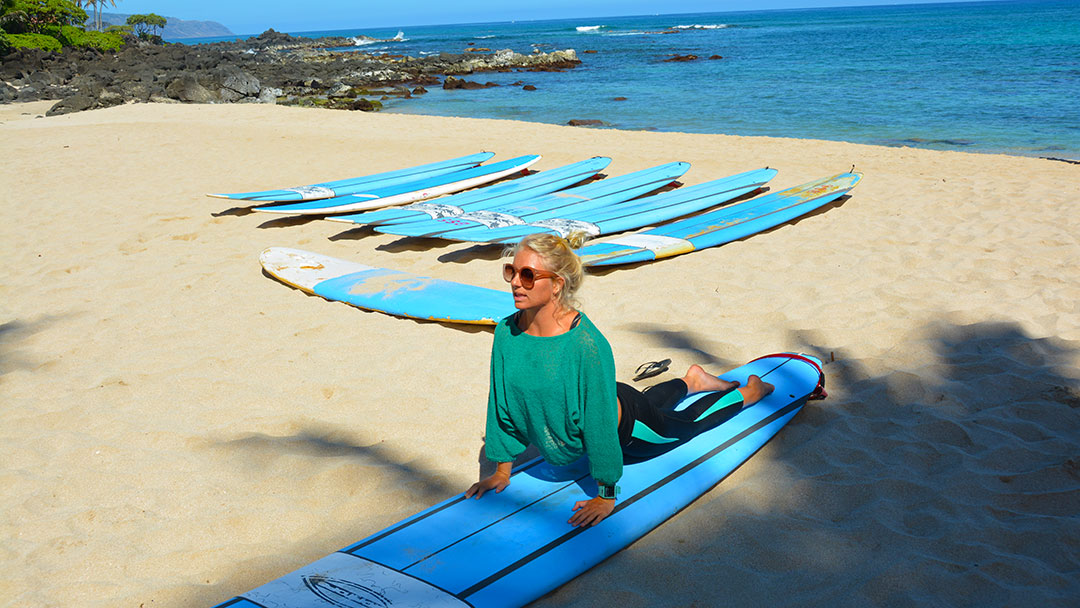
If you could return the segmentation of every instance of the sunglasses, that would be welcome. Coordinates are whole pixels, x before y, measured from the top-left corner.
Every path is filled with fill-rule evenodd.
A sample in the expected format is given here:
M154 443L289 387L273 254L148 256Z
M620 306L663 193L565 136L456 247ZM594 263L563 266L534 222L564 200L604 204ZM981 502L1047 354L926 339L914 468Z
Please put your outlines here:
M528 289L532 289L537 279L558 277L557 273L535 269L527 266L517 269L511 264L508 263L503 266L503 277L506 282L512 282L515 276L520 276L520 281L523 288Z

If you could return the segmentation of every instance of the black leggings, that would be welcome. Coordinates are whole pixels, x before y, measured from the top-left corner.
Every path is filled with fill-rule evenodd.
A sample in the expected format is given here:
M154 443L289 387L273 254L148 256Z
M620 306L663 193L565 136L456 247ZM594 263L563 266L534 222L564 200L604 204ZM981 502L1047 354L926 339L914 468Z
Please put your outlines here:
M743 403L741 395L736 389L723 393L718 392L707 394L683 410L675 411L675 406L687 396L688 388L683 380L675 379L654 386L642 392L624 383L617 383L617 396L622 409L621 419L618 426L619 438L625 457L629 460L639 460L654 457L680 445L696 435L713 428L732 417L742 409Z

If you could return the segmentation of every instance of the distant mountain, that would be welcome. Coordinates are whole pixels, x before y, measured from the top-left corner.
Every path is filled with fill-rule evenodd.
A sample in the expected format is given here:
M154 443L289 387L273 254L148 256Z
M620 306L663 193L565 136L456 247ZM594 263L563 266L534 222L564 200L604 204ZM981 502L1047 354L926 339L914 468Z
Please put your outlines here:
M167 23L162 34L163 38L168 39L226 36L235 35L227 27L217 22L209 21L184 20L173 17L166 17ZM102 16L103 25L124 25L130 15L104 12Z

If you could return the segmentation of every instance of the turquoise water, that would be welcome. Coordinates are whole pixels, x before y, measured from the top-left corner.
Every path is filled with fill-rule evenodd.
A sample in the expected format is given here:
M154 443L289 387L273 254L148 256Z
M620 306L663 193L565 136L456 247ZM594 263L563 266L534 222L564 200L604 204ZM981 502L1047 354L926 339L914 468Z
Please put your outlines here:
M405 40L355 47L364 51L414 55L462 51L466 44L522 52L575 48L584 64L564 73L498 73L473 75L470 79L508 84L519 81L538 87L534 93L510 86L472 91L433 90L427 95L407 100L388 100L387 112L513 119L562 124L571 119L599 119L615 128L826 139L865 143L1080 159L1080 3L1075 0L1017 1L673 15L400 28ZM398 28L379 30L348 30L302 34L393 37ZM690 63L667 63L662 60L676 54L694 54L702 58Z

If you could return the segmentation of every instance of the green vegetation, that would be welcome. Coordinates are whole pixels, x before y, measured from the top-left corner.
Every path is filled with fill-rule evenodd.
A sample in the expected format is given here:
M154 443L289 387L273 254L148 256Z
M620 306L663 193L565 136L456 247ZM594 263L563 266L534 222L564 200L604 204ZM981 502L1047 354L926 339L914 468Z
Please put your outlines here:
M88 48L109 51L117 50L125 44L119 32L87 31L81 26L87 21L87 14L80 6L84 3L70 0L0 0L0 55L18 48L35 48L50 51L61 51L63 47Z
M7 34L5 38L12 48L35 48L50 51L59 51L63 48L61 42L55 38L46 34L32 33L26 33L22 34Z
M160 35L166 25L167 21L165 18L153 13L147 14L132 15L127 18L126 24L131 27L136 35L142 39L160 38Z
M6 34L4 27L5 18L14 2L11 0L0 0L0 56L7 54L10 50L12 45Z
M73 26L62 26L57 37L64 47L87 48L112 51L119 50L124 44L123 38L116 32L89 31Z
M87 17L86 12L69 0L5 0L0 6L0 25L7 34L42 34L53 28L57 28L67 25L78 25L84 23Z

